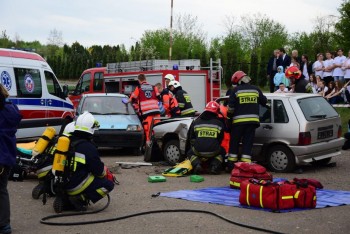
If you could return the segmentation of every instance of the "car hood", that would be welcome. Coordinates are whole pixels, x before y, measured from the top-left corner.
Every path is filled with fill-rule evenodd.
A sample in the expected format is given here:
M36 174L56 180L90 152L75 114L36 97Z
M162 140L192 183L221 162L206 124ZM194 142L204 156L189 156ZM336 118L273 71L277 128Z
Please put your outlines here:
M126 129L128 125L141 125L141 124L137 116L138 115L94 115L95 119L99 122L100 126L99 129Z

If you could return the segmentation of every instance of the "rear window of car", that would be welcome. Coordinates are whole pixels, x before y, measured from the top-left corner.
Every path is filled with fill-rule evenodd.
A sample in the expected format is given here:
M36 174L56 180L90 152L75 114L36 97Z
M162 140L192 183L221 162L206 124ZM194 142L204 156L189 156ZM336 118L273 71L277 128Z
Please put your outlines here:
M131 105L130 103L126 104L122 103L122 99L121 97L109 96L92 96L90 97L86 97L82 105L81 112L88 111L93 114L110 115L132 115L136 114L134 110Z
M338 114L335 110L324 98L320 96L321 97L313 97L300 99L299 98L298 103L307 121L314 121L322 119L332 118L338 116Z

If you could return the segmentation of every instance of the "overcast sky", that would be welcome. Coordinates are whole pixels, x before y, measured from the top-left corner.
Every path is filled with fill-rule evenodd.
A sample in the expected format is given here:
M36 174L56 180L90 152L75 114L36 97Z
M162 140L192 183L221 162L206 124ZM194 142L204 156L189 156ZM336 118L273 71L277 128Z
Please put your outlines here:
M124 44L128 47L141 37L145 30L152 30L169 27L170 23L170 0L41 0L0 0L1 17L0 24L0 31L6 30L7 34L13 40L17 34L21 40L28 41L38 40L46 45L50 31L56 29L62 32L64 42L70 45L76 41L86 47L93 45L111 45ZM272 19L286 26L288 32L304 31L308 32L312 30L314 20L317 16L332 15L339 15L337 9L343 0L297 0L289 1L267 0L174 0L174 15L187 14L198 17L198 21L203 27L203 31L207 32L208 39L225 34L224 17L235 15L238 19L241 15L260 13L265 14Z

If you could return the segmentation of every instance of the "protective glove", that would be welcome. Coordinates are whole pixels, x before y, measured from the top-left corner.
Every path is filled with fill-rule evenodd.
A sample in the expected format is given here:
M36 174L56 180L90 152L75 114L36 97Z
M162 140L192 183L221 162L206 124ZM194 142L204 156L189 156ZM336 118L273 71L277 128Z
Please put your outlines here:
M105 178L110 181L116 184L120 184L119 183L116 179L112 172L105 166L104 165L105 174Z

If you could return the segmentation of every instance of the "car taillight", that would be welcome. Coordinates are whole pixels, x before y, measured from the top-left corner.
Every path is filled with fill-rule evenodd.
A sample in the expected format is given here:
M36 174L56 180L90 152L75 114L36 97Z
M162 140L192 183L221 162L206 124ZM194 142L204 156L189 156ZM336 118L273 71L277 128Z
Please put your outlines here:
M338 133L337 137L340 138L342 135L342 128L340 125L338 128Z
M311 133L309 132L300 132L299 135L298 145L307 145L311 144Z

